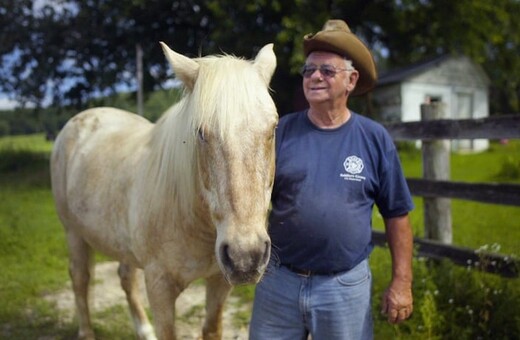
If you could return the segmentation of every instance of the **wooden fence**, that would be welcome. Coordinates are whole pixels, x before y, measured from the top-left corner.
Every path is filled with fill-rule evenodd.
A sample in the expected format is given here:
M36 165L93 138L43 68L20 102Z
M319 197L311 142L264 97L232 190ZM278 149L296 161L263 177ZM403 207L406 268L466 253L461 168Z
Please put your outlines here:
M477 119L454 120L450 119L425 120L418 122L412 122L384 124L392 137L396 141L410 140L408 141L422 140L424 145L431 141L466 139L520 139L520 114L513 114ZM467 183L427 178L406 178L412 195L425 197L425 199L440 200L453 198L488 203L505 205L520 206L520 185L512 184L480 183ZM478 269L508 277L519 277L520 262L517 258L465 248L454 246L438 239L415 238L414 242L418 251L418 255L435 259L447 258L456 264L466 266L471 265ZM380 246L385 244L386 240L384 232L373 231L373 243ZM442 110L441 103L431 103L433 110ZM421 106L421 110L427 109Z

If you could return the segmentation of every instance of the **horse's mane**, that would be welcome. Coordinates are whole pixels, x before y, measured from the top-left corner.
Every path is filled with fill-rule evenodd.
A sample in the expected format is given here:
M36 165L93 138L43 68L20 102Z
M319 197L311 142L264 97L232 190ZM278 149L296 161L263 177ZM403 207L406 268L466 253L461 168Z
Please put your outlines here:
M200 65L197 81L191 91L185 89L183 98L163 115L154 128L149 143L149 157L145 166L146 170L144 174L147 187L142 191L147 193L143 200L149 204L149 213L158 215L149 218L166 218L162 223L180 215L191 214L193 210L192 204L197 198L196 179L199 171L196 160L197 130L202 129L219 134L224 140L232 127L238 122L247 121L250 114L256 112L265 99L262 93L268 96L267 86L249 61L227 55L211 56L195 59Z

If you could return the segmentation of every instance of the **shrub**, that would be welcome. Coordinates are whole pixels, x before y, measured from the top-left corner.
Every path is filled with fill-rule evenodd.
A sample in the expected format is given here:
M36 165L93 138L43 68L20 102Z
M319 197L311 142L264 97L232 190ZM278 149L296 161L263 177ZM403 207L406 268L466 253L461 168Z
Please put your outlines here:
M13 148L7 148L0 151L0 173L9 173L16 172L24 170L29 170L43 166L47 166L48 160L47 155L41 153L35 152L28 150L17 150Z
M0 137L8 135L10 131L9 124L6 120L0 120Z
M499 169L496 175L496 179L505 181L510 180L516 180L520 179L520 158L516 157L512 155L509 155L503 160Z
M422 285L438 287L433 291L423 289L422 296L415 295L418 299L415 305L419 308L422 324L422 329L428 339L433 338L432 333L444 339L520 339L520 325L518 318L520 314L520 293L515 284L516 280L502 278L498 276L481 272L470 266L466 268L454 265L448 261L439 262L426 264L430 272L428 277L422 277ZM418 289L419 294L422 289Z
M471 264L466 267L455 265L448 260L438 261L429 260L424 258L414 258L414 282L413 286L414 298L414 312L409 320L397 326L390 326L383 317L376 318L376 339L383 339L389 338L396 339L520 339L520 291L518 287L518 279L503 278L497 275L484 273L474 268L477 264ZM379 296L376 301L375 311L380 310ZM376 264L373 269L376 274L380 270ZM383 293L376 291L376 296Z

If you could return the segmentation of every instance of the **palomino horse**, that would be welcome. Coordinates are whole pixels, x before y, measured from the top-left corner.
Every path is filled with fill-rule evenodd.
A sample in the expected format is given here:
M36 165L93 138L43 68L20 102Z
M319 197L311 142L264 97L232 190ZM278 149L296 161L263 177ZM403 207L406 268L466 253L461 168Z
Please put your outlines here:
M184 97L166 112L155 125L137 115L111 108L94 108L81 113L71 119L57 137L51 159L52 188L59 216L65 228L70 256L70 271L79 322L79 338L94 338L88 307L88 287L92 269L92 248L118 259L121 283L126 295L138 337L147 339L175 339L175 299L196 278L206 278L206 317L202 332L205 339L221 339L223 305L233 284L256 283L263 273L270 255L270 240L265 226L274 174L274 132L278 117L268 86L277 63L271 43L260 50L253 62L230 56L213 56L191 59L174 52L161 42L166 57L186 89ZM136 289L136 268L143 268L148 298L155 325L155 334L147 318Z

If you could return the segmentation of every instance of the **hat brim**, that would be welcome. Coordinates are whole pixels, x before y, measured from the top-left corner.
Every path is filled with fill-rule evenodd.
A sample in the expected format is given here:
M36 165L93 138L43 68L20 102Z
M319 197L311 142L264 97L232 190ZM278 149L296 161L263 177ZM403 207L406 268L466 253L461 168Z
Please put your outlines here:
M331 30L327 31L321 31L313 35L311 34L305 36L303 46L306 58L311 52L318 51L323 51L335 53L353 61L354 66L359 73L359 78L356 87L352 93L352 96L361 95L371 90L375 85L377 78L377 73L372 54L363 42L357 38L354 34L338 30Z

